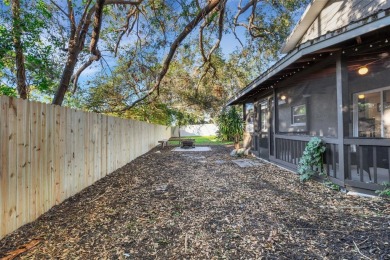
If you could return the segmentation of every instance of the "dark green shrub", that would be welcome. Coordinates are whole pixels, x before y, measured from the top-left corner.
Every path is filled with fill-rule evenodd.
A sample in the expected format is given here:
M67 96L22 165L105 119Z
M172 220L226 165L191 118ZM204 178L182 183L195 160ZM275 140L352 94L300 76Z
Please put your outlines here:
M306 146L302 156L300 159L298 166L298 172L300 175L300 181L304 182L310 179L317 174L324 175L323 164L323 153L325 152L326 148L321 139L317 137L313 137Z

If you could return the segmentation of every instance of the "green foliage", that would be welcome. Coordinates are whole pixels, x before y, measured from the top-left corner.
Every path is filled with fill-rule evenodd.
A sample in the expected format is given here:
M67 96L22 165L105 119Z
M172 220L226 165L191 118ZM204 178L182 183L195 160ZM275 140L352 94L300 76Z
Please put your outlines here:
M184 138L195 139L195 144L198 145L225 145L234 144L230 141L223 141L219 140L216 136L189 136ZM174 142L176 141L171 141Z
M340 190L340 186L328 180L325 180L323 183L325 186L333 190L338 191Z
M225 108L218 117L217 121L217 125L219 129L218 133L218 137L223 141L233 141L236 143L238 143L243 134L243 123L242 119L240 115L234 106L225 110Z
M194 30L179 46L171 63L168 72L160 86L158 100L152 107L148 107L149 100L139 104L140 108L131 114L152 121L166 112L188 109L191 114L206 115L215 118L220 108L232 94L244 86L268 66L270 61L277 58L277 52L285 36L289 33L293 18L298 16L296 12L309 1L283 0L281 1L258 1L253 18L253 28L265 28L256 30L255 35L264 33L263 37L252 38L249 34L239 34L243 45L234 52L223 53L217 48L205 66L200 66L203 62L198 43L198 30ZM113 109L121 109L146 93L152 88L161 69L163 60L176 36L185 29L186 24L195 18L205 2L187 1L172 1L154 0L141 3L137 9L142 11L142 15L135 15L129 20L128 16L130 5L107 5L104 9L104 21L100 35L103 56L101 60L102 66L113 64L120 68L105 74L104 67L99 76L106 74L109 79L94 85L100 87L84 96L92 110L104 112ZM21 0L20 18L18 24L21 30L12 30L12 19L9 5L0 10L0 70L4 68L5 73L1 77L15 88L15 76L14 51L12 45L12 34L20 33L23 44L27 82L34 95L51 96L60 79L62 69L67 62L66 58L69 40L72 30L68 19L58 7L66 8L67 3L71 4L75 14L76 28L84 11L93 6L94 0L88 8L89 1L71 1ZM203 38L204 50L206 56L218 40L219 12L213 12L201 21L210 24L204 28ZM223 34L232 34L230 23L234 18L238 7L234 4L226 4ZM119 46L115 61L111 63L113 54L120 30L124 24L136 24L132 31L128 31ZM77 59L76 69L88 59L88 48L83 49ZM81 77L78 92L86 85ZM247 16L243 15L239 20L247 24ZM87 33L85 47L90 39L90 33ZM10 0L1 0L6 4L10 4ZM152 116L144 111L152 110ZM108 62L103 58L110 57ZM70 83L68 90L73 89ZM142 17L135 21L136 17Z
M9 6L0 9L0 76L7 85L7 89L16 89L16 83L15 50L13 44L13 38L18 35L22 42L26 74L26 80L29 91L29 98L34 99L40 99L42 94L50 94L58 80L58 71L60 66L54 59L55 55L52 46L51 37L47 37L49 32L54 31L50 22L52 15L47 4L42 0L36 0L30 1L20 0L20 13L19 17L12 17L12 13ZM9 1L3 1L7 6ZM10 93L3 89L2 92Z
M317 137L313 137L306 146L298 165L298 172L300 175L300 181L304 182L312 178L316 174L324 174L323 169L323 153L325 152L326 148L321 139Z
M379 196L386 197L390 197L390 182L383 182L382 184L383 188L384 189L375 191L375 194L376 192Z
M3 95L12 97L16 97L17 95L16 90L13 88L9 87L5 85L0 84L0 95Z

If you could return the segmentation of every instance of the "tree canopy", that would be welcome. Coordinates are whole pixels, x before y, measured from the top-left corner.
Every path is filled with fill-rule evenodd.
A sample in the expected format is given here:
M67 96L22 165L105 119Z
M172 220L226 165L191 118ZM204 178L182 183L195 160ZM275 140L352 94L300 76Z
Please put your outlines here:
M129 109L139 109L150 104L160 112L166 108L195 114L205 110L213 115L232 93L243 87L268 66L278 55L277 51L290 30L294 20L301 9L309 1L287 0L252 0L246 1L218 0L175 1L171 0L136 0L132 1L112 0L69 0L65 1L51 0L3 0L0 12L0 66L1 88L2 94L17 95L23 98L50 99L53 104L61 105L66 100L79 99L86 108L99 112L127 114ZM89 80L82 79L90 66L96 68L96 63L101 66L96 76ZM236 42L234 51L228 53L221 48L224 38L231 42Z

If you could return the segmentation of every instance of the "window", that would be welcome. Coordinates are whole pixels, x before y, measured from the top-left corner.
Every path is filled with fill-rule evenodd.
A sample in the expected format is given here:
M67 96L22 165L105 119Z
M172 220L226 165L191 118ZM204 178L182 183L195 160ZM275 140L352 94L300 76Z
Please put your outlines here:
M254 104L252 103L246 103L245 106L246 115L245 122L245 131L251 133L255 132L254 131Z
M307 119L306 112L306 106L304 103L303 105L293 106L292 109L292 125L295 126L305 126L306 124Z
M269 126L268 120L269 122L268 108L267 101L262 103L261 104L261 112L260 116L261 122L261 131L263 132L267 132L268 130L268 124Z
M357 137L386 138L390 138L390 88L385 88L371 91L367 91L354 94L354 136Z

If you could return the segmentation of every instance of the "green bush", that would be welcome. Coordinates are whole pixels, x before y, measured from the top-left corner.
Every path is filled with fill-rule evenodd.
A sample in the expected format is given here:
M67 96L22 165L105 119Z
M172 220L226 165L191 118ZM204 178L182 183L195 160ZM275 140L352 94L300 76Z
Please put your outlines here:
M320 175L324 174L323 165L323 153L325 152L326 148L321 139L317 137L313 137L306 146L302 156L300 159L298 166L298 172L300 175L300 181L304 182L312 178L316 174L320 174Z
M374 192L376 193L380 196L386 197L390 197L390 182L383 182L382 185L384 187L383 190L378 190Z
M217 120L217 125L219 129L218 132L218 138L223 141L234 141L236 145L240 140L243 134L243 122L239 113L238 112L235 107L230 107L229 109L225 110L222 111Z

